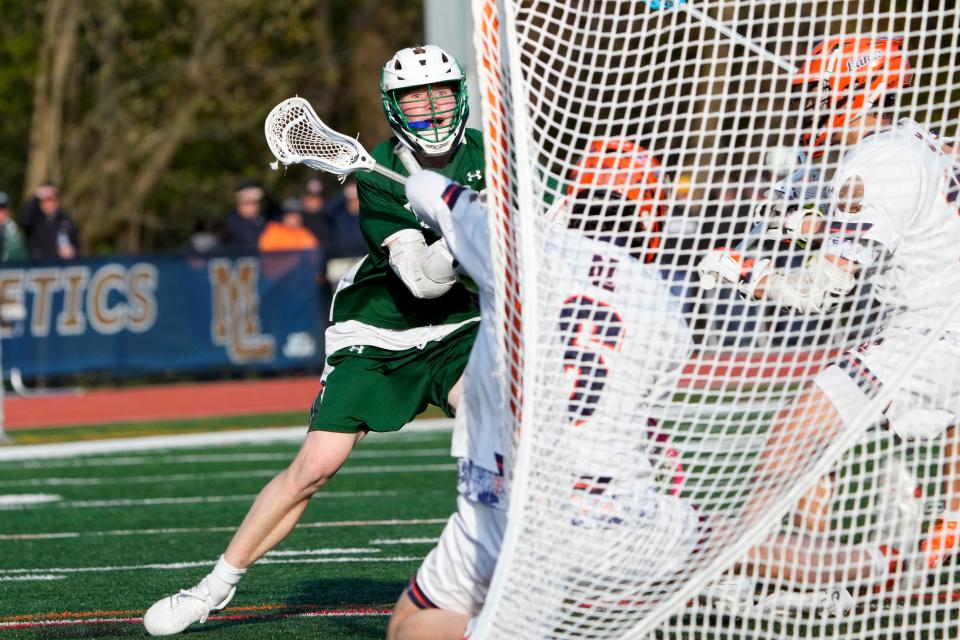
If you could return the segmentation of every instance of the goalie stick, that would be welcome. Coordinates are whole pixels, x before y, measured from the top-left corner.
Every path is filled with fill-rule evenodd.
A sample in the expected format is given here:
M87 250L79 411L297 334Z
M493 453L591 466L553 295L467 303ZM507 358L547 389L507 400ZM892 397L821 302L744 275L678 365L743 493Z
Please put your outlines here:
M292 164L304 164L314 169L334 174L342 178L357 171L372 171L401 184L406 183L406 178L400 174L378 164L358 141L333 130L320 120L308 101L298 96L284 100L275 106L266 117L264 128L267 143L276 159L271 165L276 170L280 164L288 166Z

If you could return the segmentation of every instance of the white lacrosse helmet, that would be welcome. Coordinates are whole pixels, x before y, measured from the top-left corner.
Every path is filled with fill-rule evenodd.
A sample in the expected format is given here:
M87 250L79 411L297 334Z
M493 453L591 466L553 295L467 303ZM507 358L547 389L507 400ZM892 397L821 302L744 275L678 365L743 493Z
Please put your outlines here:
M468 111L467 91L464 71L456 59L439 47L432 45L423 45L399 50L384 66L381 77L381 92L385 114L392 129L403 144L422 156L438 156L451 155L464 140ZM423 87L426 94L417 101L425 105L415 117L406 115L397 99L397 92L415 87ZM434 95L439 89L448 87L452 90L453 101L445 100L443 105Z

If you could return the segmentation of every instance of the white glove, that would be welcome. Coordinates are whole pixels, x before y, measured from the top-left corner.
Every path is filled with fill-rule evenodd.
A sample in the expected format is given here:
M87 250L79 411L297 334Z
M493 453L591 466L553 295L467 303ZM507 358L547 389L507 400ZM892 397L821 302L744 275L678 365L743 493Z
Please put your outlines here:
M747 298L753 298L757 286L761 281L772 273L772 261L765 259L758 261L751 259L745 259L734 251L725 247L710 250L698 263L697 267L700 280L699 285L705 291L713 290L722 280L731 283Z
M406 197L416 215L434 230L439 229L438 218L449 210L443 199L443 195L447 187L453 182L449 179L433 171L424 170L409 177L405 185L405 191Z
M752 267L752 261L745 261L740 255L725 247L711 250L698 262L697 266L700 288L706 291L714 289L722 280L736 285L738 288Z

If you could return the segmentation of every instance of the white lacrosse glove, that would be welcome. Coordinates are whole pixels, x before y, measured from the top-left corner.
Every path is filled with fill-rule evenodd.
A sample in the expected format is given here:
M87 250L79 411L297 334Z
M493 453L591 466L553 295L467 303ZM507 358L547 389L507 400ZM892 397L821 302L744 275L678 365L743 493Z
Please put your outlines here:
M710 251L698 262L697 266L700 288L706 291L712 290L723 281L733 284L736 288L748 298L752 297L757 283L771 272L771 262L767 260L754 261L753 259L745 259L733 250L725 247L720 247Z
M405 186L406 197L413 211L418 217L435 230L439 228L438 218L450 211L443 199L444 192L453 181L433 171L425 170L408 177Z

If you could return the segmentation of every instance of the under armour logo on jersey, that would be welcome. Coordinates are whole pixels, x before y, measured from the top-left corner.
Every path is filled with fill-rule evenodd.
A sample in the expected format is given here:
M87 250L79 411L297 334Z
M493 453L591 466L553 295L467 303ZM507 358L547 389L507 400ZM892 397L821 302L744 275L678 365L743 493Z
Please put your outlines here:
M482 176L482 172L479 170L475 170L467 173L466 176L466 180L469 182L480 180Z
M348 348L349 351L358 354L362 354L365 348L365 346L361 345L356 345Z

